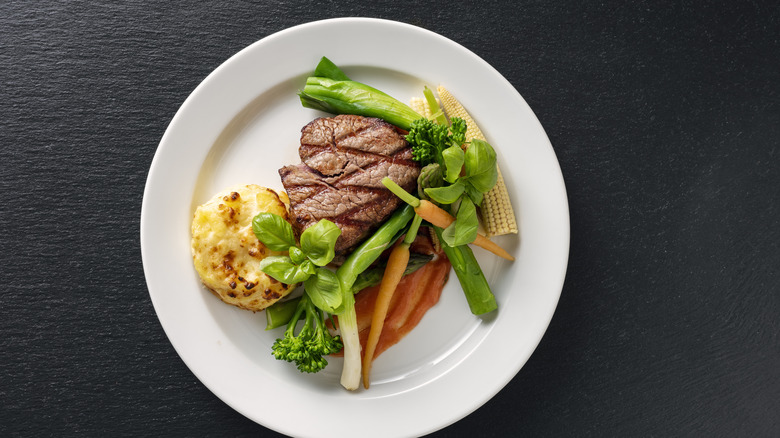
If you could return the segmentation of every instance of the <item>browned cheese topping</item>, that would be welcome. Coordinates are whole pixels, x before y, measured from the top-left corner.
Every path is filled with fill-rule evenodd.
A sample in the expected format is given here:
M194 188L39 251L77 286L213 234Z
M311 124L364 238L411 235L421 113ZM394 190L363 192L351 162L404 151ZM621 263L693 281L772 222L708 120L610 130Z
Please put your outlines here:
M289 220L288 209L288 199L284 193L279 194L272 190L256 185L246 185L229 188L196 209L192 224L192 253L194 265L204 285L224 302L253 311L262 310L290 292L294 288L275 280L260 271L259 264L265 257L286 254L268 250L254 235L251 225L253 217L262 212L275 213Z

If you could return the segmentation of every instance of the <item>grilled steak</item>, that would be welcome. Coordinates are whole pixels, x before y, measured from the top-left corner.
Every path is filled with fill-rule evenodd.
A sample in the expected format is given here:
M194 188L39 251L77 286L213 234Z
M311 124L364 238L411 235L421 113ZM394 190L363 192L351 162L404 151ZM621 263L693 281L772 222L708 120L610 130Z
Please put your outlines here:
M340 115L335 117L316 119L303 128L299 153L302 163L283 167L279 173L290 200L293 222L300 232L323 218L333 221L343 231L336 243L336 253L340 255L352 249L365 238L393 212L402 202L381 184L383 177L388 176L408 191L414 191L420 170L418 164L412 160L411 149L395 127L379 119L350 115Z

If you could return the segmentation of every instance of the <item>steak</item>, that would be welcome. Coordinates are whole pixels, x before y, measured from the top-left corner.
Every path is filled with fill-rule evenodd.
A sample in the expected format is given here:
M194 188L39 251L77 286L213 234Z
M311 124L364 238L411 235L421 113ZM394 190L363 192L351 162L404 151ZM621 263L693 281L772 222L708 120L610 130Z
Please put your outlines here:
M415 191L420 170L418 163L412 160L411 148L397 128L379 119L352 115L341 115L329 118L318 118L303 127L299 151L302 163L283 167L279 171L283 185L289 197L293 224L300 232L324 218L333 222L343 231L335 246L336 255L343 255L355 247L395 211L402 201L384 187L380 180L387 176L408 191Z

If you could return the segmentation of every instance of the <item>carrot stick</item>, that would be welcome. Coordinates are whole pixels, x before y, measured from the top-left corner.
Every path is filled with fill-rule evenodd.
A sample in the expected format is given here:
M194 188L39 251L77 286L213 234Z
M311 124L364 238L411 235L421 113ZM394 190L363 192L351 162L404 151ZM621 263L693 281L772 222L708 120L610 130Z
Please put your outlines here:
M425 220L442 229L446 228L455 221L455 218L446 211L429 201L420 199L419 206L414 208L416 213ZM472 243L497 255L507 260L513 261L515 259L508 252L482 234L477 234L476 240Z
M416 213L425 220L434 225L440 228L445 229L455 221L455 218L446 211L429 201L420 198L418 207L414 207L415 213Z
M410 257L409 248L417 234L422 219L416 215L403 241L391 251L376 300L366 347L363 358L362 371L363 384L365 388L369 388L369 377L374 355L384 324L392 297L406 269Z
M437 227L444 229L453 223L455 219L450 213L427 200L417 198L407 192L390 179L386 177L381 182L390 190L405 202L412 206L418 216ZM514 257L494 242L490 241L486 236L479 234L473 243L509 261L514 261Z
M514 261L514 257L494 242L490 240L485 236L478 233L476 238L473 244L482 248L498 256L510 261Z

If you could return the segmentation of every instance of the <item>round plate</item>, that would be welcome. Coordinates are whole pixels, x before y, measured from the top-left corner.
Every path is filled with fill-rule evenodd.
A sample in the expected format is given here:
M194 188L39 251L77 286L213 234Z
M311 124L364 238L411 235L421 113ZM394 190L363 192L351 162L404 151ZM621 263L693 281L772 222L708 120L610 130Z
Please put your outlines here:
M150 296L162 326L179 355L196 376L218 397L248 418L282 433L301 437L332 435L385 437L423 435L446 426L466 416L496 394L523 366L541 339L557 305L566 270L569 244L568 204L560 168L544 130L522 97L497 71L469 50L435 33L406 24L376 19L347 18L320 21L293 27L263 39L233 56L205 79L182 105L163 137L150 168L143 201L140 230L143 261ZM373 365L371 389L348 392L339 385L341 359L333 358L325 371L312 375L299 373L291 364L273 359L270 346L282 331L264 331L265 316L225 305L201 286L190 255L190 223L195 207L231 185L247 182L282 189L277 170L284 165L300 162L297 151L302 126L322 114L302 107L296 94L323 55L329 57L352 78L378 88L403 101L422 94L423 86L445 85L471 113L497 151L519 224L520 235L502 236L496 240L517 257L513 264L474 249L499 303L499 310L481 318L471 314L454 274L439 300L412 333L381 355Z

